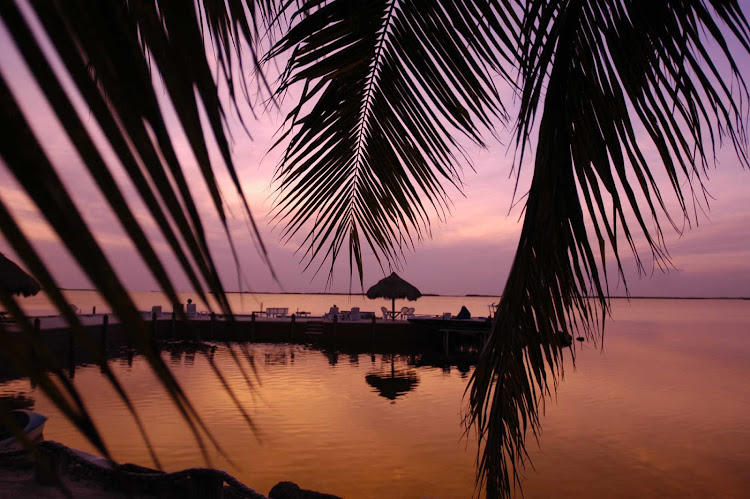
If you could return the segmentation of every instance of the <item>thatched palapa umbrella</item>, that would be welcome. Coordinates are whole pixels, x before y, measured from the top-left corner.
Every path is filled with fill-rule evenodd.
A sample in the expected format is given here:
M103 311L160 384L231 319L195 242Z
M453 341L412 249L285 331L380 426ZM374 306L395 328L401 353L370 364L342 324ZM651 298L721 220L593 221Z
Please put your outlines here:
M9 294L22 295L26 297L37 294L40 290L40 285L36 280L25 272L13 262L0 253L0 289Z
M406 298L410 301L414 301L423 295L417 288L401 278L394 272L389 276L381 280L367 291L367 297L371 299L382 298L390 298L392 301L392 317L395 321L395 299L402 299Z

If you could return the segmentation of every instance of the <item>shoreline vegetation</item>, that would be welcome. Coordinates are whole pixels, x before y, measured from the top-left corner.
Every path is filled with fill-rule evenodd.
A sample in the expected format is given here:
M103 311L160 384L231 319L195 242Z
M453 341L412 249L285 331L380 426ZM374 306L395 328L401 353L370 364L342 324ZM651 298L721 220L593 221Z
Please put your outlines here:
M750 296L746 297L738 296L709 296L705 297L699 296L618 296L609 296L610 299L643 300L641 299L658 300L750 300ZM339 296L343 295L360 296L366 296L366 293L324 292L297 292L249 291L226 291L226 293L233 294L241 294L254 295L263 294L286 295L326 295ZM498 298L500 295L486 294L449 294L421 293L425 297L463 297ZM89 288L59 288L64 291L80 291L97 292L97 290ZM162 291L156 290L129 290L133 292L162 293ZM191 293L194 291L178 291L178 293ZM587 296L587 298L594 299L599 299L595 296Z

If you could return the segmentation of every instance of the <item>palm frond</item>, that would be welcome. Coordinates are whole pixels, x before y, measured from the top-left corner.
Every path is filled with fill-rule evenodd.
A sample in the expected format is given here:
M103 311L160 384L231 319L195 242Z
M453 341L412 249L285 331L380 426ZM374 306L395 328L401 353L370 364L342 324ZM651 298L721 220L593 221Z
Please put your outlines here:
M481 480L486 480L487 497L509 496L528 457L525 444L528 431L536 436L540 427L539 408L562 372L562 346L556 339L558 330L592 338L602 332L608 306L604 255L613 253L624 280L618 244L618 225L641 267L630 220L634 220L657 262L669 259L662 244L660 219L667 218L675 227L654 173L663 166L684 218L689 220L689 201L700 203L703 192L702 176L719 141L728 137L744 166L748 164L745 108L749 95L742 74L734 62L724 34L731 31L746 51L750 46L748 24L736 1L641 2L631 1L572 0L564 2L528 2L525 13L519 67L523 80L517 144L522 159L538 113L540 117L533 176L519 245L490 339L471 381L469 422L475 424L483 443L479 459ZM729 69L722 73L706 47L710 40L715 42ZM596 257L586 229L586 214L592 220L600 255ZM647 161L643 149L651 144L657 148L661 162ZM635 134L637 125L646 129L646 136Z
M357 3L340 0L325 2L303 2L292 18L291 27L266 58L290 54L278 91L280 95L304 81L301 98L286 119L286 130L278 141L290 140L276 174L278 198L274 210L276 222L284 225L281 238L287 241L302 230L308 233L300 245L308 266L320 260L319 269L330 260L329 280L333 272L333 264L346 242L352 274L355 266L362 286L362 246L367 243L379 262L398 265L405 249L430 234L430 214L442 217L450 207L448 194L441 180L460 188L461 146L455 135L459 133L482 145L480 130L491 128L491 119L506 116L495 89L492 73L502 73L507 52L515 46L507 27L518 22L500 2L393 0L376 0Z
M253 51L260 23L276 9L271 2L261 2L258 15L254 2L231 0L224 2L197 2L188 7L170 2L37 2L1 2L0 14L20 55L25 61L79 155L148 268L176 309L179 299L161 261L113 177L114 162L109 162L89 133L27 20L35 16L44 35L52 42L52 53L59 59L152 216L196 292L210 306L206 291L212 292L224 314L232 314L210 252L202 222L160 108L155 83L161 79L194 154L217 215L231 244L225 213L198 110L201 106L227 171L244 206L244 211L266 262L267 258L230 154L223 104L219 98L219 82L228 89L230 105L236 108L238 90L248 97L242 51ZM151 343L150 333L111 266L86 225L29 123L35 116L25 116L3 76L0 80L0 101L4 118L13 123L12 132L3 135L1 152L4 163L60 237L87 276L111 306L133 341L142 351L190 427L207 459L202 433L219 447ZM1 205L0 227L9 243L45 286L51 298L85 348L97 349L90 345L48 271L9 212ZM79 402L77 407L59 406L103 454L107 451L87 415L74 386L66 386L68 397ZM54 402L60 400L35 365L20 362L21 372L41 379L40 386ZM114 375L104 371L140 426L136 411ZM28 330L30 326L12 299L4 296L3 304L13 311L21 326ZM219 67L214 75L208 65L209 40ZM10 336L0 332L0 343L8 349L19 347ZM227 384L223 383L247 421L251 422Z
M362 285L362 249L369 245L381 265L399 265L404 250L430 234L430 218L450 210L447 184L461 188L462 139L482 144L481 134L506 117L493 78L515 81L506 68L515 67L520 75L520 109L515 141L520 166L534 133L538 133L533 174L519 246L490 337L469 389L470 419L480 435L479 474L489 497L509 495L526 460L526 433L538 434L540 407L563 371L558 330L595 337L602 332L608 306L605 256L611 251L621 269L618 236L623 237L642 268L635 241L642 233L657 263L666 261L661 220L676 226L664 197L675 194L682 217L690 221L690 206L706 202L702 178L716 148L728 139L743 165L748 165L746 126L750 95L725 34L731 34L745 51L750 51L750 27L736 0L644 0L485 1L370 0L357 4L343 0L298 2L202 1L187 6L167 1L92 2L31 0L30 6L14 0L0 3L3 23L81 158L160 286L176 305L177 296L159 258L114 181L110 164L87 130L29 26L28 16L34 16L150 213L195 290L203 300L212 291L224 313L232 313L209 249L207 236L160 107L154 82L161 80L194 155L218 217L228 237L227 220L205 137L207 123L256 239L257 231L230 154L225 110L217 89L224 84L235 112L239 93L249 101L242 51L249 50L253 64L260 26L281 31L281 38L265 59L289 56L276 96L301 88L301 99L286 118L286 129L277 143L287 147L275 176L279 184L274 214L285 241L307 231L300 246L308 265L334 263L347 244L352 276L356 267ZM0 79L0 106L12 129L2 136L2 159L110 305L145 354L200 443L207 430L156 351L141 318L69 196L3 75ZM0 345L104 454L108 453L78 394L37 341L52 375L30 362L25 351L0 325ZM50 273L6 207L0 201L0 229L78 335L84 337ZM0 300L34 342L34 331L13 297L2 295ZM108 377L137 419L137 414L111 372ZM659 164L646 160L646 146L658 150ZM598 246L597 256L585 226L590 219ZM664 168L671 194L659 182L658 168ZM207 56L212 48L218 67L212 72ZM211 366L241 410L217 366Z

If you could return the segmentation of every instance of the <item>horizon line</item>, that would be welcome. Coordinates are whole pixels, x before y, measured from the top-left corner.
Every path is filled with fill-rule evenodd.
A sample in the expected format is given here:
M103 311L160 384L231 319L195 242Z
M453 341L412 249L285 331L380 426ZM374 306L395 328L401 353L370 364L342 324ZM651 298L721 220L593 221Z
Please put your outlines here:
M640 296L612 295L607 298L614 299L678 299L701 300L750 300L749 296ZM283 292L265 291L226 291L226 293L239 294L267 294L290 295L339 295L366 296L366 293L326 292L310 292L288 291ZM422 296L464 297L472 297L501 298L503 295L467 293L469 294L451 294L423 293ZM91 288L66 288L62 287L58 289L65 291L91 291L98 292L98 290ZM138 293L164 293L160 290L128 290L129 292ZM181 290L176 293L195 293L195 291L185 291ZM596 296L588 296L585 298L599 298ZM212 294L209 290L206 294Z

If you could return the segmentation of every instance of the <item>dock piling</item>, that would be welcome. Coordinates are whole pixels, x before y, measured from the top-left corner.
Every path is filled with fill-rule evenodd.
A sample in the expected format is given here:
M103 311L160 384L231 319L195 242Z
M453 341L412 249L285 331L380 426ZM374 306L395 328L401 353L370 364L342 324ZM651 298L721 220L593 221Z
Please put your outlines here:
M250 341L254 341L255 337L256 320L256 316L254 312L251 315L251 320Z
M39 339L40 335L40 320L38 317L34 319L34 335L35 339ZM35 363L36 357L36 352L33 345L33 341L30 345L30 354L32 362L33 363Z
M171 324L171 339L175 338L176 330L176 312L174 309L172 313Z
M75 340L73 330L74 329L70 328L68 334L68 360L69 378L74 380L75 370Z
M106 369L107 359L107 328L109 320L107 314L104 314L103 319L102 326L100 332L100 349L102 357L100 368L100 372L104 373Z
M100 348L103 355L106 360L107 342L107 331L109 319L107 313L103 317L102 327L100 333Z

